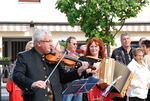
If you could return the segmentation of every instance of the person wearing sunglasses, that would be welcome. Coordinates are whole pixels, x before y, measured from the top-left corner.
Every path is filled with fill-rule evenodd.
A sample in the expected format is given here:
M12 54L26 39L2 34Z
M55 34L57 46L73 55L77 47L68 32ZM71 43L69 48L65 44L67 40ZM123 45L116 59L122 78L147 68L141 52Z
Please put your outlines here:
M67 53L70 57L71 56L78 58L79 56L80 55L76 52L77 46L77 41L75 37L71 36L67 38L66 42L66 46L65 51L67 51Z
M67 52L67 56L68 56L78 59L79 58L79 54L76 52L77 46L77 41L75 37L71 36L67 38L66 43L66 47L64 51L65 52ZM63 95L63 100L61 101L82 101L82 94L77 94L73 95ZM67 72L74 71L72 70L76 69L69 66L64 66L64 68L66 71ZM64 85L63 84L64 89L65 89L72 83L70 82L68 83Z

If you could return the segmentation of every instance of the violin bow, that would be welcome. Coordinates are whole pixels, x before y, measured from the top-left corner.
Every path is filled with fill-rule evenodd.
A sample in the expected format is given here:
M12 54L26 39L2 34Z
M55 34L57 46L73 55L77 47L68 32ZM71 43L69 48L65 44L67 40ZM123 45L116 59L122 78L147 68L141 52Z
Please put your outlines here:
M62 60L65 56L67 52L65 51L63 55L55 66L54 68L48 77L45 81L45 83L47 83L54 72Z

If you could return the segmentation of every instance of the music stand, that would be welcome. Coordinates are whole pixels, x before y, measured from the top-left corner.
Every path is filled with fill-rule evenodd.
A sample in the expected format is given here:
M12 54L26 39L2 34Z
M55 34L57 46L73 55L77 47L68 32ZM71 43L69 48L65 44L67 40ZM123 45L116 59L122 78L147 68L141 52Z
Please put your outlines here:
M119 76L106 88L104 92L100 92L100 93L102 96L98 98L93 99L92 101L101 100L103 101L103 98L106 97L107 97L108 93L112 90L114 86L122 77L121 75Z
M96 84L100 79L92 77L90 77L86 79L81 79L73 81L70 86L65 89L65 90L61 93L65 95L70 94L75 94L88 92L91 88L95 86Z

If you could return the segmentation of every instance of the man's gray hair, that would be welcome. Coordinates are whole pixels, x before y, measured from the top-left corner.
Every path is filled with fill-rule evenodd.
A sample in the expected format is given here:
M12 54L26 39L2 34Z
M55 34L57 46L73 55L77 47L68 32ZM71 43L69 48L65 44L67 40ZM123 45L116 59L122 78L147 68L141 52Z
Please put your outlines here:
M44 36L47 35L51 36L53 35L49 32L47 31L49 30L43 29L35 29L35 30L32 37L33 44L35 44L36 40L37 41L43 40Z
M124 33L122 33L120 37L120 39L121 41L124 36L129 36L130 38L130 35L126 32Z

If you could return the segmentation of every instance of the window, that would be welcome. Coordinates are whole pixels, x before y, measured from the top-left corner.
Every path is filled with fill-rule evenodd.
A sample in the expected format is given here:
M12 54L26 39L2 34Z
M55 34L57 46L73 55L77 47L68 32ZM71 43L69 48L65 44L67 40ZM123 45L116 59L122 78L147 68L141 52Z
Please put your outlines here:
M40 2L40 0L19 0L19 2Z
M15 60L18 53L18 52L26 50L25 49L26 43L32 39L30 38L3 38L3 57L10 57L13 62Z
M131 46L135 48L139 47L138 41L132 41L131 44Z

